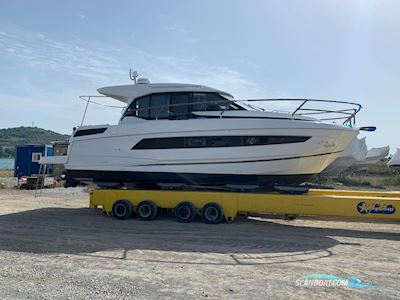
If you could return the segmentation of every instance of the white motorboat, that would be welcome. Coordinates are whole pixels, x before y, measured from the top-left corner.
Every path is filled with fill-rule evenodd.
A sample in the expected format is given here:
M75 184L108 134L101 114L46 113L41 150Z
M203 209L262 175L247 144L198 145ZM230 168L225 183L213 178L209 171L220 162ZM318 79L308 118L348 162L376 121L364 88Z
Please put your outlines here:
M383 146L385 147L372 148L367 151L366 159L363 161L355 162L353 166L361 168L376 164L377 163L389 155L390 147L388 146Z
M366 139L365 137L361 139L357 138L340 154L338 158L331 163L320 175L327 176L333 176L342 173L350 167L357 162L362 162L366 160L367 150Z
M101 185L118 185L128 183L182 183L196 185L220 185L233 184L270 186L277 184L293 185L298 184L319 173L335 160L357 135L359 130L354 127L354 116L362 107L357 103L328 100L294 99L245 100L236 100L228 93L207 86L188 84L152 84L147 80L139 79L137 84L131 85L107 87L98 89L99 94L127 103L118 125L81 126L74 129L69 145L68 155L66 163L67 186L75 185L81 182ZM262 101L267 104L286 100L299 106L290 113L266 111L252 105ZM339 105L338 109L320 109L320 104ZM341 120L340 125L327 123L329 120ZM318 108L310 108L311 104L316 104ZM316 116L324 116L317 120Z
M394 154L388 162L387 165L388 166L394 169L400 169L400 148L397 148L396 152Z

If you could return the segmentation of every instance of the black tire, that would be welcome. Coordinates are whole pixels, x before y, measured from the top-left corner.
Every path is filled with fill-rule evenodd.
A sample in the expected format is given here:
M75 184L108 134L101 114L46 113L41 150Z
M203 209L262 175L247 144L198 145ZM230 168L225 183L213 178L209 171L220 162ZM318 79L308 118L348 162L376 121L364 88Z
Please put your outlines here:
M204 222L210 224L216 224L221 223L224 217L223 212L220 206L216 203L208 203L203 207L201 216L203 221Z
M179 222L187 223L192 222L195 220L196 216L196 210L194 206L191 202L186 202L186 201L178 204L175 208L175 216Z
M112 211L112 215L118 219L127 219L131 217L133 213L133 208L131 204L128 200L118 200L113 204Z
M65 175L64 180L63 178L64 182L64 186L65 188L72 187L77 187L79 184L79 182L72 178L69 178L67 174L62 174Z
M136 208L136 212L137 216L143 220L150 221L155 219L157 215L158 210L156 205L153 201L147 200L140 202Z

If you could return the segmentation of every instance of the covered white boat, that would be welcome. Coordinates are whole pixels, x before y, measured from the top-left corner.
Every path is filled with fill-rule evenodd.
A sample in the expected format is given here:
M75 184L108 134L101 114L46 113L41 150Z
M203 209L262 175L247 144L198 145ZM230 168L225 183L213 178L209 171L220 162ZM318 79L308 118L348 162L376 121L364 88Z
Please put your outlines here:
M67 161L67 156L63 155L65 156L47 156L41 157L40 161L39 159L39 164L44 165L64 165Z
M400 148L397 148L396 152L394 154L388 162L387 165L392 168L396 169L400 169Z
M368 150L365 161L357 162L353 165L359 167L363 167L375 164L377 163L389 155L390 147L388 146L383 146L385 147L372 148Z
M331 163L320 175L327 176L333 176L342 173L350 167L357 162L362 162L366 160L367 150L366 139L365 137L361 139L356 138L339 156L336 160Z
M75 129L69 142L68 157L65 164L67 176L67 186L75 185L81 182L101 185L123 185L127 183L149 184L158 183L182 183L194 185L202 185L251 184L265 186L280 184L298 184L319 173L336 159L358 134L358 129L354 128L354 116L362 107L357 103L328 100L296 99L236 100L228 93L205 86L189 84L151 84L146 80L138 80L138 84L132 85L100 88L99 93L126 103L126 107L118 125L81 126ZM294 110L287 113L268 111L254 107L258 100L267 104L279 101L287 101L298 104ZM337 109L321 109L321 104L338 105ZM342 120L343 125L324 123L331 120Z

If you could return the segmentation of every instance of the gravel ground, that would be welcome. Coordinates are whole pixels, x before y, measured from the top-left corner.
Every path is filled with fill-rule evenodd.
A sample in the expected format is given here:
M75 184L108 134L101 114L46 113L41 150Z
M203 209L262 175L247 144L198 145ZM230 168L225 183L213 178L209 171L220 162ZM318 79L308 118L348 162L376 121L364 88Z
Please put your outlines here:
M269 218L255 218L238 220L231 224L207 225L200 222L181 224L169 217L161 217L151 223L135 219L122 221L104 216L98 209L88 209L88 195L80 189L69 189L58 188L44 191L40 198L34 198L32 191L12 190L8 189L0 190L0 294L3 299L149 299L157 298L172 299L206 298L213 299L229 298L234 299L308 299L319 298L332 299L365 298L400 299L400 224L363 223L328 219L300 219L290 222ZM357 276L364 284L382 287L375 289L363 289L351 287L295 287L295 280L312 273L322 273L347 278Z

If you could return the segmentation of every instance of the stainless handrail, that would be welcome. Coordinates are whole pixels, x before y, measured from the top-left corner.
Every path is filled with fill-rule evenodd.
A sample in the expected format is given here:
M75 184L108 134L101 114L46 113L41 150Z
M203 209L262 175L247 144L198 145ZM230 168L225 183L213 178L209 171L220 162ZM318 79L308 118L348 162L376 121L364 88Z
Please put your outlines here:
M192 102L186 103L165 105L161 106L151 107L151 109L157 109L161 113L163 109L173 107L193 105L200 104L204 104L211 103L209 104L226 103L244 103L249 101L251 102L255 101L260 102L295 101L304 101L291 113L289 113L293 119L297 116L315 115L334 114L344 115L339 117L325 118L321 118L318 120L344 120L343 125L349 124L351 125L355 125L355 115L361 110L362 106L357 103L345 101L330 100L310 99L253 99L251 100L216 100L212 101ZM351 105L355 106L354 108L340 109L335 110L333 109L305 108L304 106L311 102L328 103L333 103L347 105ZM146 110L150 108L139 108L137 109L133 109L129 110L132 112ZM229 109L221 109L221 113L220 116L223 117L223 113ZM159 113L154 117L157 119Z
M333 113L342 114L347 114L343 111L351 110L355 111L347 117L335 118L336 119L345 119L342 125L348 124L355 125L355 115L362 109L362 105L358 103L347 101L332 100L318 99L297 99L292 98L288 99L262 99L246 100L251 102L256 101L254 102L261 101L267 101L271 102L276 101L303 101L294 111L291 116L297 115L301 115L312 114L310 113L298 113L305 110L309 111L320 112L315 114ZM308 108L307 109L303 108L306 104L311 102L328 103L333 103L345 105L352 105L356 107L354 108L343 110L344 109L338 110L327 110ZM319 119L322 120L334 120L331 118L327 119Z
M91 98L109 98L108 96L96 95L90 96L92 95L83 95L78 98L86 102L86 104L83 116L81 121L81 125L79 126L83 126L89 104L89 103L93 103L99 105L107 107L115 108L119 108L122 109L126 107L117 106L107 105L93 101Z
M158 117L163 111L166 108L202 104L214 104L223 103L227 104L238 103L238 104L242 103L247 104L247 102L302 102L289 114L293 120L297 116L317 115L336 114L343 116L324 118L319 118L319 120L344 120L342 125L355 125L355 115L362 109L362 105L358 103L347 101L317 99L287 98L289 99L281 98L277 99L258 99L236 100L223 99L223 100L204 101L165 105L133 109L129 109L129 112L136 112L150 109L158 111L154 118L158 120ZM307 107L312 103L326 103L342 105L349 105L353 106L352 108L330 109L326 109ZM96 96L80 96L80 99L87 101L87 106L89 102L104 105L90 100L91 98ZM229 104L225 109L221 109L220 117L222 118L225 111L229 110ZM109 107L116 107L118 106L103 105ZM86 106L84 117L85 116L87 108ZM108 97L106 96L98 96L96 97ZM267 112L263 107L262 110ZM125 112L128 110L126 106Z

